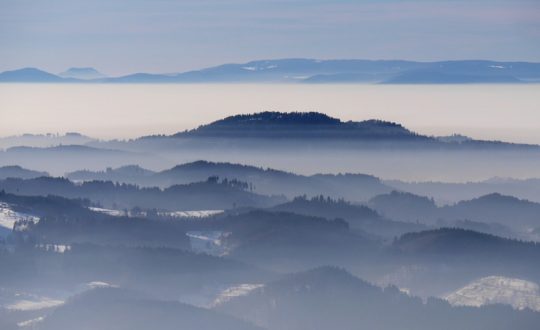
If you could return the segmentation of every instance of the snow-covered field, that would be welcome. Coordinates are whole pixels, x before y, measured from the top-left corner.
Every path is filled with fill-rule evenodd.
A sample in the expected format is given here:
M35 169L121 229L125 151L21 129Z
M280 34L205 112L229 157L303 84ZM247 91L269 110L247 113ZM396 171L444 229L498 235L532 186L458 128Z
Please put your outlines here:
M126 214L124 211L120 210L110 209L94 207L90 207L88 208L92 211L101 213L106 214L112 216L125 216Z
M71 248L71 246L69 245L57 244L37 244L36 247L46 251L54 252L59 253L63 253L70 250Z
M241 284L239 285L230 287L224 290L217 296L212 305L216 306L226 302L233 298L246 295L252 291L264 287L264 284Z
M116 285L110 284L106 282L100 281L93 281L85 284L85 288L90 289L102 288L113 287L119 287Z
M228 234L221 231L191 231L186 233L190 240L191 249L196 252L206 253L212 255L221 256L226 255L228 251L226 247L223 242L223 238Z
M33 221L35 223L39 222L39 217L14 211L9 204L4 203L0 202L0 227L10 230L14 229L15 222L21 220Z
M221 210L195 210L191 211L181 211L165 212L161 212L157 213L161 216L164 216L178 218L204 218L223 213L225 211Z
M212 308L229 300L235 297L246 295L256 289L263 287L265 284L237 283L231 283L227 285L215 283L216 284L206 286L196 292L185 294L179 297L179 301L199 307L204 308Z
M17 323L17 326L21 328L25 328L30 329L34 328L34 326L38 323L43 321L45 317L41 316L36 318L24 321Z
M206 218L215 215L220 214L224 212L223 210L192 210L188 211L184 211L158 212L158 216L177 218ZM142 212L135 214L130 213L123 210L110 209L97 207L88 207L92 211L97 212L105 214L112 216L146 216L146 212Z
M497 276L488 276L475 281L456 291L445 296L444 298L453 305L478 306L497 303L510 305L517 309L523 309L528 308L533 310L540 311L540 292L539 285L533 282L520 279Z
M67 292L60 291L60 292L51 291L46 293L41 292L37 293L33 293L13 290L0 287L0 310L16 312L34 311L39 314L29 314L34 316L28 319L24 319L17 323L17 326L22 329L33 329L50 314L51 308L63 305L68 298L88 290L107 287L117 287L116 285L101 281L93 281L87 283L81 284L75 291Z
M33 310L38 310L58 306L64 303L64 299L57 297L52 297L48 295L43 295L43 293L33 293L18 291L10 289L0 288L0 308L4 308L8 310L28 311Z
M9 310L19 310L21 311L36 310L53 307L58 306L65 302L62 300L53 299L46 297L42 297L34 296L31 298L23 299L19 300L12 304L5 306Z

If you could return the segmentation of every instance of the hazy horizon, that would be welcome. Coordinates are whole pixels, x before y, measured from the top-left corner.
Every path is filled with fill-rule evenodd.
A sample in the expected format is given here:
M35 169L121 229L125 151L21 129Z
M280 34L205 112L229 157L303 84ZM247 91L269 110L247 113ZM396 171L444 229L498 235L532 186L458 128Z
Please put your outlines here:
M38 134L76 132L100 139L126 139L155 134L171 134L196 127L231 115L267 111L312 111L321 112L345 121L358 121L370 119L378 119L397 122L412 130L422 134L443 136L457 133L480 139L501 140L510 142L540 144L540 134L536 124L540 119L537 102L540 85L419 85L399 86L358 84L340 85L244 84L116 85L26 84L1 84L0 89L0 104L1 112L0 129L2 137L25 134Z
M540 0L106 0L0 0L0 330L167 330L190 329L243 330L360 330L454 330L458 329L539 330L540 320L540 6Z
M232 59L226 62L213 62L202 65L196 65L179 69L174 69L173 67L166 69L145 71L142 64L139 69L136 65L129 71L118 72L114 70L111 72L102 70L100 67L96 67L89 64L79 63L76 65L68 65L62 68L60 65L54 69L45 69L49 66L41 66L21 63L17 66L11 67L4 67L0 73L31 68L39 70L56 75L60 75L65 72L71 69L93 69L109 78L114 78L127 76L135 74L143 73L165 75L178 74L218 67L225 65L235 65L254 62L288 60L295 59L323 61L345 61L349 60L368 61L403 61L425 63L472 61L504 62L515 63L540 63L540 58L535 59L483 57L482 58L472 57L448 58L441 57L439 58L426 59L413 57L400 58L394 57L346 57L321 57L284 56L280 57L270 57L244 58ZM209 84L214 84L210 81Z
M534 0L460 1L389 0L381 1L319 0L267 1L234 0L224 3L216 0L194 1L104 1L57 0L44 2L0 0L2 10L0 14L0 71L25 66L39 67L49 72L60 72L69 67L91 66L111 75L120 75L138 70L145 72L176 72L230 62L243 62L258 58L274 58L297 57L324 58L406 59L426 61L446 59L478 59L540 61L540 48L538 40L540 9L539 2Z

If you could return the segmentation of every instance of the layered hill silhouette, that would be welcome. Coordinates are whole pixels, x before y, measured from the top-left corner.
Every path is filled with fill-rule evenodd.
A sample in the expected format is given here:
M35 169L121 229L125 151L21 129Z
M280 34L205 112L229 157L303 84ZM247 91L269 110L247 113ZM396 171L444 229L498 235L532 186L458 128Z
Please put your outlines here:
M129 218L125 216L113 216L93 211L88 208L89 200L73 199L68 199L56 196L23 196L6 193L2 190L0 194L0 202L6 203L18 211L37 216L40 221L20 221L16 222L13 229L14 239L22 239L29 234L33 239L46 243L67 244L92 242L98 244L118 244L136 246L169 246L179 248L189 248L189 242L184 229L172 223L151 221L140 218Z
M11 166L4 166L0 167L0 180L8 178L13 178L30 179L44 176L48 176L50 175L46 172L30 170L17 165L13 165Z
M540 254L540 245L533 243L506 239L492 235L477 232L469 230L454 228L443 228L441 229L410 233L404 235L394 242L394 246L404 253L428 256L431 255L451 255L455 257L474 259L482 255L489 256L495 258L498 254L501 258L513 255L523 257L529 257L532 255Z
M423 230L427 227L421 224L413 224L405 222L395 221L385 218L369 207L362 205L355 205L343 200L334 200L330 198L322 196L318 196L310 199L303 197L298 197L289 202L275 206L272 210L284 211L313 216L321 216L330 219L344 219L349 224L350 228L359 230L386 238L392 238L400 236L404 233Z
M350 173L372 173L380 177L399 177L403 175L421 176L431 178L448 176L452 181L456 175L468 177L506 175L517 167L521 168L524 176L536 177L539 173L529 160L540 158L540 146L466 138L459 136L441 138L417 133L406 128L400 124L381 120L345 121L315 112L304 113L294 112L263 112L251 114L231 116L193 129L171 135L153 135L130 140L99 141L83 138L82 145L56 145L44 147L17 146L0 151L0 165L17 165L32 168L38 163L41 169L57 175L84 169L92 171L135 164L151 170L171 168L167 173L137 173L135 168L123 168L122 172L134 171L127 180L136 180L141 185L164 186L176 183L177 177L174 173L187 173L220 172L210 174L227 177L227 173L241 171L254 179L240 179L254 183L261 193L276 193L275 188L290 181L286 190L290 198L305 193L322 194L354 200L346 187L353 187L353 182L367 184L369 177ZM308 178L281 173L224 165L231 162L270 166L298 172L311 173L331 172L344 174L340 176L312 175ZM113 176L123 177L119 173L96 174L79 172L76 176ZM213 160L207 164L201 163L175 168L171 167L184 163L190 163L198 159ZM293 181L313 186L308 190L295 188ZM50 144L51 140L44 135L42 145ZM407 184L396 182L404 190L408 190ZM381 184L375 179L371 188ZM344 190L344 195L333 193L338 190ZM363 200L374 196L363 194ZM339 188L330 187L339 181ZM377 190L378 194L390 191ZM320 191L329 188L333 191ZM199 179L205 180L208 176Z
M475 198L495 192L505 195L511 195L521 199L525 199L536 202L540 202L540 179L531 178L527 179L522 179L500 178L495 177L490 179L471 182L456 183L431 181L419 182L407 182L396 180L386 180L384 183L397 189L410 192L418 195L431 196L436 200L445 204L458 202L462 200Z
M131 330L145 330L150 328L169 329L212 329L235 330L251 330L262 329L244 321L209 310L173 301L164 301L156 300L136 292L114 288L99 288L75 297L46 317L38 329L46 330L61 329L104 329Z
M410 288L418 293L423 292L429 295L441 295L447 290L452 291L465 285L475 279L495 274L514 278L529 279L534 282L540 282L540 268L535 261L540 255L540 245L537 243L515 240L469 230L456 228L443 228L439 229L405 234L393 243L394 252L393 258L415 265L415 269L409 268L415 275L396 278L395 284L401 286Z
M263 210L255 210L229 215L215 219L208 229L224 231L229 234L221 240L228 247L230 256L268 269L285 271L289 269L300 269L332 263L340 264L347 261L357 259L375 249L380 245L368 236L351 231L347 222L341 219L327 219L317 216L300 215L295 213Z
M0 148L8 148L20 146L33 147L52 147L60 145L78 145L85 144L94 140L94 139L76 132L70 132L62 135L56 134L27 134L3 137L0 137Z
M130 209L136 207L154 209L154 208L174 211L183 210L208 210L250 206L268 207L285 201L284 196L269 196L257 194L250 191L248 184L237 180L220 179L216 177L210 177L206 181L180 185L174 185L162 190L156 187L150 188L141 188L135 185L121 184L116 184L110 181L90 181L78 185L64 178L45 177L26 180L11 178L0 181L0 190L10 193L31 196L40 196L55 195L68 198L84 198L104 207L116 209Z
M159 172L150 171L137 166L129 166L101 171L78 171L67 174L67 178L80 184L76 185L67 180L51 177L41 177L44 173L19 169L12 171L10 167L3 168L0 172L5 174L4 180L0 182L0 187L14 193L43 195L51 193L71 198L88 198L104 206L123 209L138 206L145 208L156 206L166 209L183 209L197 196L207 196L194 204L199 209L209 209L215 199L221 200L216 204L225 210L235 206L263 207L280 203L280 197L266 197L283 195L291 201L275 207L275 210L294 212L300 214L346 219L353 229L359 229L389 237L398 236L407 231L426 229L425 225L437 227L444 226L456 226L508 237L532 239L531 230L540 228L539 207L538 203L498 193L491 193L450 205L440 206L431 198L396 190L375 177L361 174L320 174L305 176L292 173L237 164L196 161ZM350 204L345 199L357 203L367 201L367 206ZM186 196L181 202L175 202L174 196ZM216 183L207 183L208 177L216 177ZM156 205L152 199L162 196ZM216 184L225 180L226 185ZM232 187L233 182L238 182L238 186ZM221 188L212 192L212 187ZM330 197L321 198L323 194Z
M189 163L178 165L170 169L157 172L152 171L136 166L126 166L114 169L107 169L103 171L92 171L84 170L67 173L66 177L75 181L88 181L97 180L136 184L142 186L153 186L166 187L178 184L185 184L205 180L211 176L219 176L220 178L235 179L249 183L255 192L272 195L283 194L290 198L306 194L312 196L323 194L338 197L342 197L352 200L365 200L377 194L388 192L392 189L385 185L377 178L369 175L357 174L319 174L308 176L300 175L289 172L266 168L229 163L201 161L197 161Z
M507 329L512 326L521 329L534 329L539 319L539 314L529 311L515 311L508 307L496 306L477 308L453 308L447 302L437 299L428 299L425 304L418 298L412 297L400 292L394 287L382 289L357 278L341 269L332 267L323 267L290 275L251 292L247 295L235 298L217 307L217 310L238 316L243 315L253 322L269 329L291 328L296 329L327 329L336 327L340 329L356 329L361 328L386 330L401 329L453 329L458 328L469 329ZM440 322L444 319L452 322Z
M377 196L370 200L369 205L379 212L393 219L410 222L434 223L438 220L469 220L492 224L501 224L514 229L520 228L524 231L540 227L540 204L510 196L493 193L469 200L465 200L454 204L439 207L434 203L433 199L404 192L393 191L390 193Z
M463 201L451 206L444 208L443 212L449 215L447 217L459 217L473 219L484 222L497 222L508 225L519 226L526 228L536 228L540 227L540 203L531 202L527 200L519 199L515 197L502 195L498 193L493 193L467 201Z

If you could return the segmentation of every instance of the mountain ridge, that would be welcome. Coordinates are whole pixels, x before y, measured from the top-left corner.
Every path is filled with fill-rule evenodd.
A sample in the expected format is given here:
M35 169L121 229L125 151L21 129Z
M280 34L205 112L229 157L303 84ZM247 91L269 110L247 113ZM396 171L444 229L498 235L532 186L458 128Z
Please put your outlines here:
M437 84L486 83L517 83L540 82L540 63L511 61L506 62L485 60L467 60L424 62L400 60L378 60L344 59L325 60L302 58L285 58L283 59L259 60L242 63L231 63L171 74L150 73L138 72L115 77L105 77L94 73L92 78L74 79L82 76L72 75L66 78L56 75L36 69L40 74L34 77L25 75L24 69L7 71L0 73L0 82L75 82L108 83L251 83L263 82L310 83L395 83L402 84L433 83Z
M107 76L94 68L90 67L72 67L57 75L63 78L72 78L81 80L85 80L100 79L107 78Z

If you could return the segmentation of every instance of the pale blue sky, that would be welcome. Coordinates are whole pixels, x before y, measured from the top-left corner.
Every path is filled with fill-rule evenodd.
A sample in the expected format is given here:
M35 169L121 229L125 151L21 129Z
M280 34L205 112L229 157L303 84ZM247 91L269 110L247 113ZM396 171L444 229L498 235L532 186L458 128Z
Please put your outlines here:
M55 72L74 66L92 66L105 73L115 75L136 72L176 72L229 62L240 62L257 59L299 57L328 59L336 58L435 60L448 59L480 59L540 61L540 0L534 0L378 0L357 1L337 0L293 0L289 1L249 0L188 0L182 1L160 0L0 0L0 71L31 66Z

